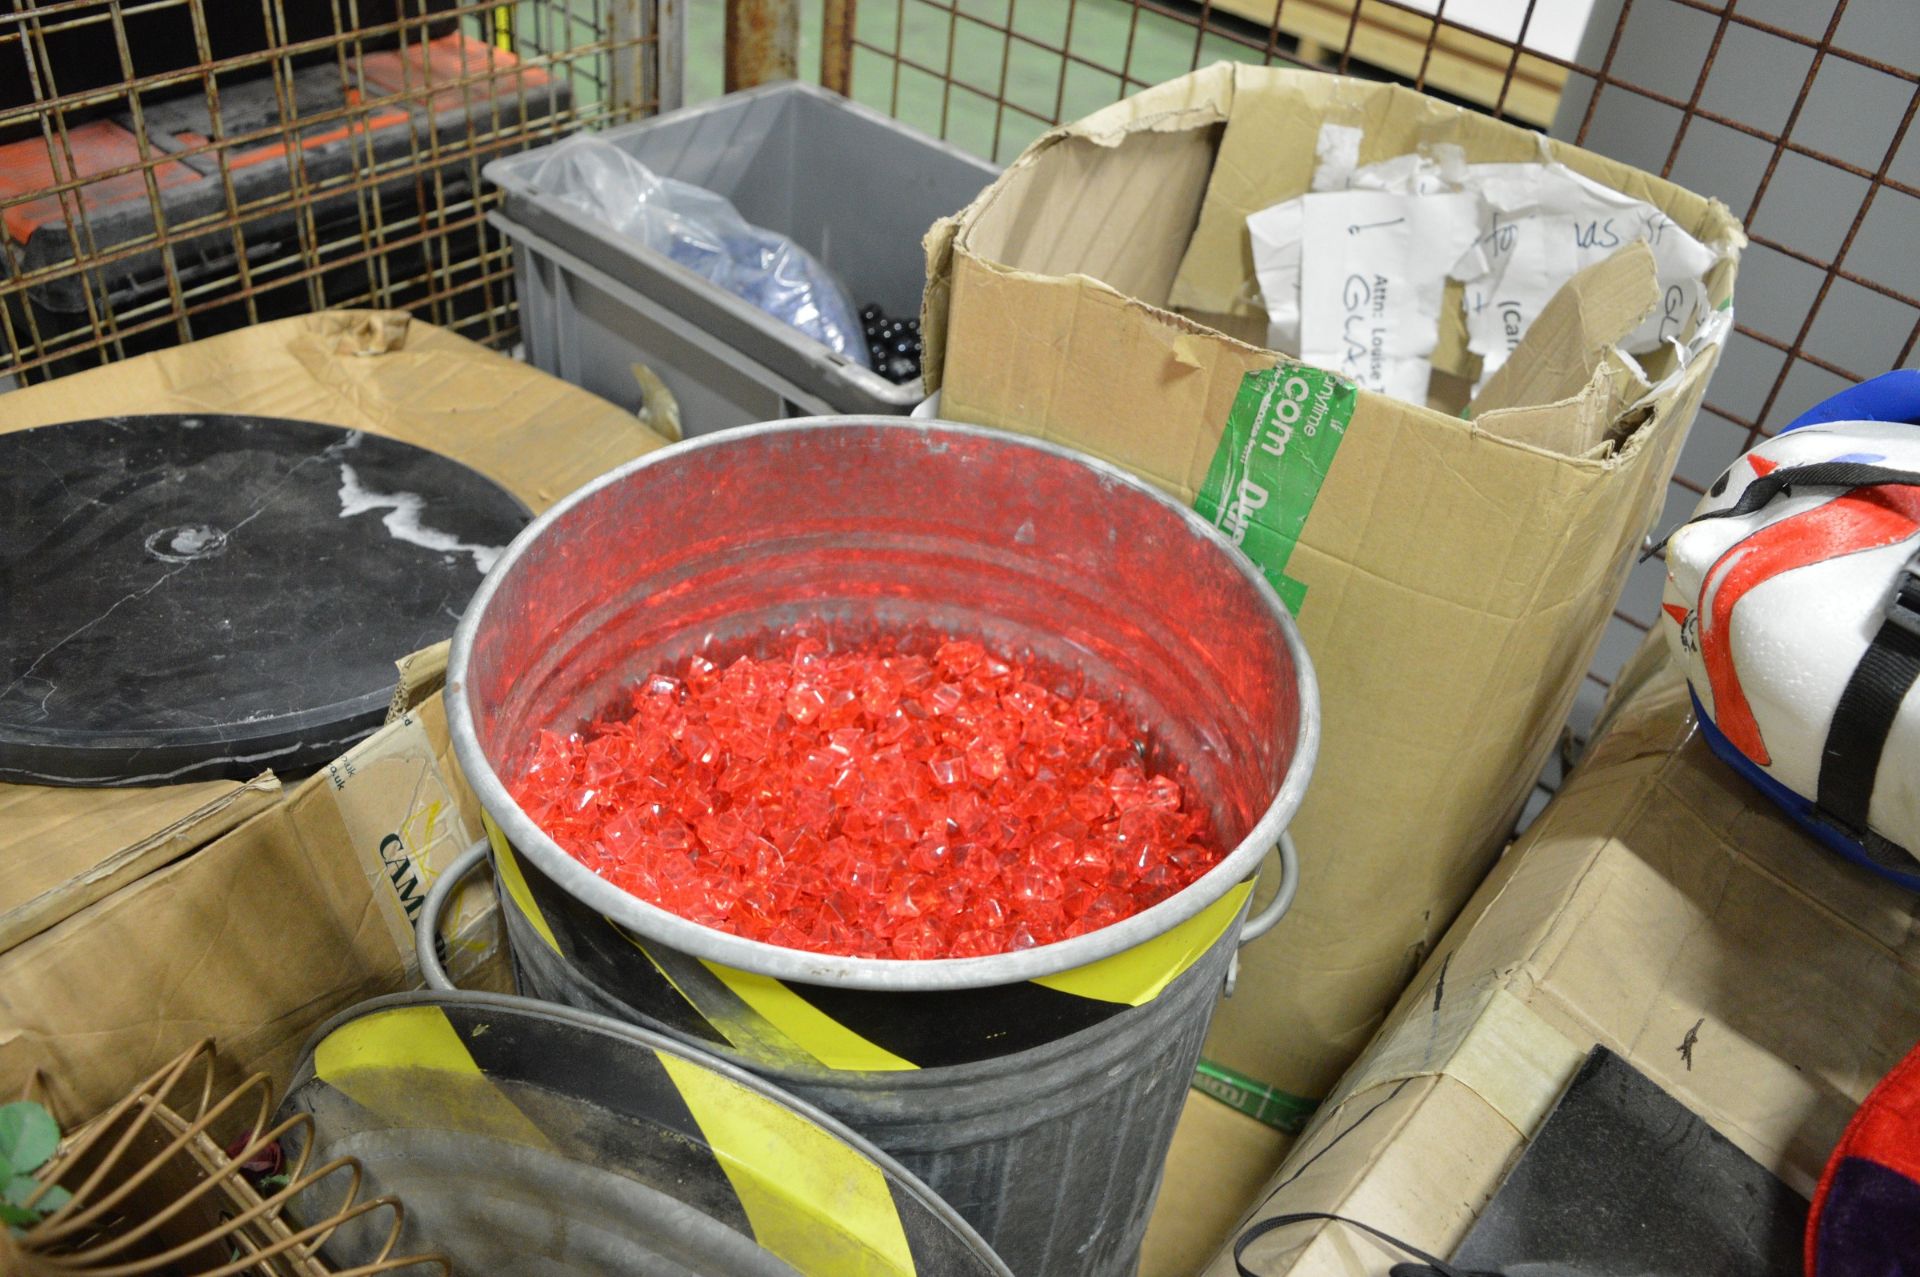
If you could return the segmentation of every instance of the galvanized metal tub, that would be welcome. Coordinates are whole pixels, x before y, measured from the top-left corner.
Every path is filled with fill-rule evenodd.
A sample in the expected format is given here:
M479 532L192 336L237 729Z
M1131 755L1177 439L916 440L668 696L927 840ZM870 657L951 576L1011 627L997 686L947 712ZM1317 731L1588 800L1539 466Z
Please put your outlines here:
M1045 443L943 422L826 418L740 428L664 450L609 474L554 507L512 544L469 607L450 656L447 702L455 750L486 811L517 964L529 992L657 1027L781 1081L890 1151L968 1218L1017 1273L1110 1275L1131 1272L1191 1071L1242 930L1254 873L1301 801L1317 744L1319 711L1310 666L1293 624L1267 582L1201 519L1120 470ZM1156 726L1155 748L1189 766L1232 852L1186 891L1116 925L1057 944L985 958L909 961L834 957L778 948L709 929L644 903L596 876L543 835L507 794L538 729L583 722L648 670L707 648L734 649L803 618L849 627L930 625L1075 668ZM1291 857L1284 878L1269 924L1292 895Z

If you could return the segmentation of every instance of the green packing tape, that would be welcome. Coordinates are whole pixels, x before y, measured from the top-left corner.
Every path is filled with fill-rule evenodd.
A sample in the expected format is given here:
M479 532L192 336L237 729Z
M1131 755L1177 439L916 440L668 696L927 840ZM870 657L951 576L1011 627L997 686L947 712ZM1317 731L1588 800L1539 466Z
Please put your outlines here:
M1303 1130L1319 1103L1285 1092L1202 1058L1197 1065L1192 1087L1265 1124L1290 1134L1296 1134Z
M1298 615L1307 586L1283 573L1354 412L1357 395L1354 383L1319 368L1283 361L1275 367L1245 374L1207 475L1193 507L1237 544L1265 574L1289 610Z

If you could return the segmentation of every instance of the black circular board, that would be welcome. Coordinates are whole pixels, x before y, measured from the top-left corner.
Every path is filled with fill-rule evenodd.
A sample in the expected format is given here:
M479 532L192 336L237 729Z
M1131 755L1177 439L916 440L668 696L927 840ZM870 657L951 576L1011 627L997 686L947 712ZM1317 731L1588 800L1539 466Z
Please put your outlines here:
M0 434L0 646L0 781L45 784L133 785L312 770L382 723L396 677L394 660L449 636L488 567L531 516L519 501L486 477L437 453L372 434L306 422L237 416L151 415L76 422Z

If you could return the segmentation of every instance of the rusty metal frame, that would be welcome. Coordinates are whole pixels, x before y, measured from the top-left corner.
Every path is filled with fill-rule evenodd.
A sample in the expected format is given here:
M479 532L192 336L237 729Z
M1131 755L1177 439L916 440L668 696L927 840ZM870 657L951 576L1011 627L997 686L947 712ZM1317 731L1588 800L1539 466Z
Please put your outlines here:
M51 197L58 209L44 224L65 234L73 252L29 268L21 237L0 228L0 386L200 336L227 326L330 305L398 307L499 347L517 339L509 253L483 221L495 199L479 169L493 156L579 128L620 123L678 102L684 0L249 0L216 10L216 0L14 0L0 16L0 77L25 72L32 101L0 109L0 141L29 143L56 178L31 190L0 191L0 223L25 225L23 206ZM97 89L63 85L49 42L109 32L118 75ZM116 181L143 197L151 225L137 238L111 245L99 243L85 201ZM366 59L382 45L414 54L448 23L466 39L437 76L403 56L399 88L377 91L365 80ZM120 116L138 148L133 158L110 166L80 167L74 135L83 122L110 114ZM192 161L218 186L220 208L191 219L170 213L163 184ZM253 129L230 131L221 119L221 96L243 80L270 86L276 117ZM178 96L204 100L212 136L185 142L159 133L148 116L156 103ZM191 43L191 62L151 69L130 34L135 23L167 20ZM272 194L246 202L235 187L236 160L276 145L285 153L285 180ZM327 177L309 171L303 136L341 130L358 161L345 173ZM293 77L330 64L338 74L338 103L302 114ZM273 39L236 54L209 21L238 9ZM110 304L99 281L142 260L158 263L138 298ZM452 126L407 127L404 147L389 133L376 152L375 131L407 110L436 112ZM530 118L525 90L538 75L566 91L564 107ZM59 283L78 293L84 310L64 316L33 304ZM332 28L317 38L288 39L295 5L304 19ZM346 210L316 221L315 204L324 198ZM215 242L224 260L200 260Z
M728 92L749 88L771 81L798 78L799 0L725 0L724 86Z

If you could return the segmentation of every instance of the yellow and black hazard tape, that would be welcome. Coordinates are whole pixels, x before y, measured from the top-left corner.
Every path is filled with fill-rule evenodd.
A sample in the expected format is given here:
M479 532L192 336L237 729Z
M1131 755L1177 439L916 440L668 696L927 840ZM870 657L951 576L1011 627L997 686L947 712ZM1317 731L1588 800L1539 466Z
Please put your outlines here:
M507 999L419 994L377 1003L340 1021L313 1046L310 1075L289 1099L314 1108L307 1086L327 1087L352 1103L350 1111L330 1104L330 1127L429 1129L515 1143L647 1180L810 1277L888 1277L996 1272L977 1240L964 1237L930 1207L921 1188L770 1095L743 1085L687 1054L642 1046L624 1037L549 1013L539 1004Z
M1123 953L1053 976L978 989L922 992L870 991L784 981L701 960L634 935L574 899L514 851L490 819L487 825L514 932L533 936L557 961L523 951L522 964L594 986L596 992L658 1024L728 1051L755 1065L802 1071L891 1071L954 1066L998 1058L1055 1042L1154 999L1214 946L1234 923L1252 887L1244 882L1186 922Z

